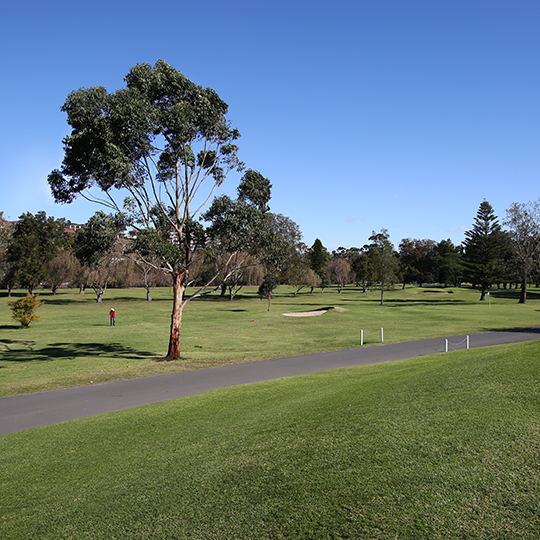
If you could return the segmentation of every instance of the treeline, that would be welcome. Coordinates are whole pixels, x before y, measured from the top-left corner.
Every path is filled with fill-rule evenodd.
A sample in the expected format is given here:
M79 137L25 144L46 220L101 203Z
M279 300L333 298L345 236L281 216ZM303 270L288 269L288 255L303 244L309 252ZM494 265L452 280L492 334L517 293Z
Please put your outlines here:
M433 284L458 287L465 282L479 289L481 301L491 287L506 288L521 287L520 302L526 302L527 284L540 280L539 264L540 244L540 212L538 203L513 204L507 211L506 220L501 225L490 204L485 200L480 204L472 229L465 232L465 241L460 245L454 245L450 239L436 241L429 239L402 239L396 250L386 229L373 233L362 247L338 248L330 253L317 238L311 247L304 243L298 225L284 215L267 212L265 224L275 239L270 246L259 245L245 251L229 252L223 237L209 235L200 241L190 285L200 285L210 281L209 276L216 276L210 289L232 300L243 286L263 286L261 290L273 290L279 283L295 287L295 295L303 289L323 291L332 284L341 292L345 286L353 283L366 292L375 285L381 290L381 303L384 303L384 292L397 283L418 285ZM108 287L145 287L149 302L153 286L171 286L171 277L149 259L140 258L140 246L134 250L139 240L135 231L128 233L125 229L126 223L121 216L98 212L82 226L75 226L64 220L46 216L43 211L33 215L25 212L14 224L5 221L0 212L0 286L10 292L15 287L27 288L30 294L39 286L52 289L53 295L59 287L78 287L81 293L91 287L99 303ZM169 241L174 247L174 236Z

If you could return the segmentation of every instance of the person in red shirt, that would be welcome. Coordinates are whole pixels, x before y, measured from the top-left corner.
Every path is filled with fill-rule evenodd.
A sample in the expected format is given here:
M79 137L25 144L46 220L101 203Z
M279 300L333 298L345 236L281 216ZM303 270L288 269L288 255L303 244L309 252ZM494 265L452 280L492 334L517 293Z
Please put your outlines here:
M115 326L115 312L114 308L111 308L110 313L110 326Z

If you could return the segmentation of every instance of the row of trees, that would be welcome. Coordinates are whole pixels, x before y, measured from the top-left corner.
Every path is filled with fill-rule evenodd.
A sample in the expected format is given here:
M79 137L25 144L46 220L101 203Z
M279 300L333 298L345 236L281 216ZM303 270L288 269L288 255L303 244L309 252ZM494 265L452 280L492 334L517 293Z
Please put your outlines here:
M466 232L463 244L456 247L449 239L438 242L428 239L403 239L395 251L386 229L372 235L362 248L339 248L330 254L318 238L310 248L304 243L298 225L285 216L269 212L270 183L258 173L248 170L240 185L236 202L224 196L216 199L203 217L212 224L201 237L195 263L191 264L192 284L202 286L210 282L232 301L244 285L262 285L263 296L269 296L278 284L285 283L296 287L295 295L304 288L323 290L331 284L337 285L340 293L347 284L355 283L366 291L376 283L380 288L382 304L385 290L397 283L422 285L428 283L458 286L464 281L480 288L480 300L484 300L487 290L494 284L505 287L519 282L521 286L520 302L526 302L527 285L531 279L539 279L540 215L538 203L513 204L507 212L507 230L503 230L490 204L486 200L480 204L472 229ZM154 258L139 258L149 242L145 235L132 240L118 235L126 225L122 217L98 212L74 235L63 219L55 220L41 212L36 215L24 213L12 228L0 218L0 276L2 284L9 291L15 285L27 287L31 295L38 283L50 287L54 293L63 284L77 285L83 293L87 285L95 290L97 302L101 301L108 285L145 287L150 301L152 287L172 284L169 273L163 272ZM247 191L257 184L267 194L256 203L250 200ZM251 227L252 241L246 241L246 223ZM169 239L164 245L175 243ZM242 243L244 249L235 249Z
M308 259L312 275L308 280L306 272L303 285L320 286L322 290L331 283L337 284L340 292L346 284L354 282L366 292L375 282L380 288L382 305L385 290L395 283L423 285L427 283L460 286L462 282L467 282L480 289L480 300L484 301L488 289L494 285L506 287L516 283L521 285L520 303L526 302L528 282L540 280L540 202L513 203L507 211L503 229L490 203L484 200L480 205L472 228L465 233L463 245L455 246L450 239L437 242L430 239L402 239L396 251L390 241L388 231L384 229L378 233L374 231L367 244L360 248L339 248L330 255L318 238L309 250Z

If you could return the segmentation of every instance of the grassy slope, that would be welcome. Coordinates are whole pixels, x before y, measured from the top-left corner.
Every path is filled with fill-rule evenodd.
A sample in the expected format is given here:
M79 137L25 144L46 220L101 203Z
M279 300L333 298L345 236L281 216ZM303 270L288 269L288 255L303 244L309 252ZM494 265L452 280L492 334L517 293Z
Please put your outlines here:
M73 291L62 291L55 297L45 290L41 296L46 302L39 312L43 320L26 330L18 327L12 319L5 293L0 298L0 395L5 395L210 366L354 347L359 346L360 328L364 330L365 344L375 344L380 338L380 328L384 327L385 343L428 337L445 337L500 328L534 325L538 323L538 291L533 290L526 305L517 305L517 291L492 291L491 304L478 302L479 292L466 289L429 290L412 288L387 292L385 306L379 306L379 291L364 294L350 286L342 295L328 289L323 295L303 293L294 299L290 288L280 287L268 313L266 301L258 299L255 289L244 289L241 297L231 303L214 295L206 299L192 301L185 310L182 332L182 349L185 360L172 363L155 363L152 358L163 355L167 348L172 294L166 289L153 291L154 301L148 304L143 290L108 290L103 304L97 304L92 293L81 296ZM283 312L312 310L330 306L345 307L344 313L332 310L320 317L300 318L283 317ZM117 327L108 327L108 311L112 305L117 311Z
M540 527L540 340L522 344L436 355L388 364L361 367L219 390L179 400L32 430L0 438L0 536L7 538L245 539L286 538L322 539L339 538L456 538L537 538Z

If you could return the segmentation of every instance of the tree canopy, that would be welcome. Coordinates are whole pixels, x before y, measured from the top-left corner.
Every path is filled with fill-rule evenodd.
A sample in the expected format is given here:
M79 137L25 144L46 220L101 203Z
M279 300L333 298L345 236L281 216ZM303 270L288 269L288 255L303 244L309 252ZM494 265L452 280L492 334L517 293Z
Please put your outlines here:
M398 278L399 266L398 259L393 246L389 238L389 234L386 229L382 229L379 233L372 232L372 234L369 238L370 243L367 247L368 255L376 280L380 283L381 291L380 304L384 305L384 292L388 287L393 285Z
M126 212L131 225L140 231L136 248L141 259L171 274L175 286L167 360L180 359L180 334L183 308L194 296L184 299L184 290L193 280L196 269L200 267L200 252L205 242L203 227L197 220L204 208L230 171L244 169L238 157L236 141L240 135L227 118L228 106L214 90L194 84L161 59L153 67L148 64L139 64L132 68L125 79L126 87L110 94L102 87L82 88L69 94L62 108L73 131L64 140L64 157L61 168L50 173L48 180L56 202L71 202L79 195L103 204L118 212ZM264 179L253 172L250 185L256 193L245 188L239 195L254 202L258 210L264 212L267 198ZM116 197L126 195L122 206Z
M62 249L66 241L64 233L64 220L56 220L52 217L47 217L46 212L39 212L34 215L28 212L20 216L13 229L7 250L7 261L12 263L12 270L15 281L27 289L32 296L35 287L47 278L49 264Z

